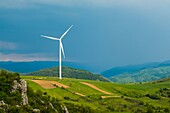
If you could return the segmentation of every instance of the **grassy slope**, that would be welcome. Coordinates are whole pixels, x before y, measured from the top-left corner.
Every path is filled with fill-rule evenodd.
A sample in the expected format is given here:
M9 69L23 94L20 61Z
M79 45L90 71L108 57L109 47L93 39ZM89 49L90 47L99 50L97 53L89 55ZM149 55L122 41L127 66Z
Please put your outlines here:
M82 98L84 97L81 97L77 95L76 95L72 92L77 92L88 96L91 95L102 95L102 93L91 88L87 86L80 83L78 82L83 81L89 82L87 81L89 80L74 79L66 78L62 80L57 79L54 77L42 77L36 76L38 77L33 76L35 77L29 76L30 77L26 76L22 76L22 78L26 79L28 83L28 86L32 87L34 91L39 90L43 90L41 91L46 92L52 97L56 97L60 100L73 103L77 104L81 104L80 103L87 106L91 107L95 109L97 108L95 104L94 106L94 103L88 103L83 99ZM31 78L38 78L48 80L56 81L64 84L70 86L71 83L71 87L67 89L56 88L54 89L45 89L40 86L37 84L29 80ZM64 100L64 97L69 97L70 99L69 101ZM77 101L78 99L78 103ZM98 104L97 106L99 106Z
M127 105L129 107L125 109L133 109L135 110L139 108L139 102L143 100L144 104L148 103L155 107L158 107L169 108L170 104L170 102L169 104L170 98L161 98L161 100L154 100L147 97L143 95L149 94L153 94L161 88L170 88L170 80L163 82L157 83L153 83L133 84L118 84L106 82L101 82L88 80L76 79L66 78L62 80L59 80L54 77L37 77L29 76L31 77L22 76L22 78L27 79L27 80L29 84L28 85L32 87L35 91L39 89L43 91L43 92L47 92L51 97L56 97L62 101L65 102L69 102L77 104L82 104L97 109L101 109L101 111L107 111L108 113L107 108L108 106L112 106L120 110L120 106ZM66 89L57 88L53 89L44 89L37 84L29 80L33 78L37 78L56 81L64 84L70 86L70 88ZM112 93L113 96L124 96L124 98L114 98L104 99L100 99L100 95L101 96L107 95L100 92L80 83L81 82L87 82L92 84L100 88L101 89ZM74 91L78 92L85 95L87 96L85 97L81 97L72 93ZM70 99L68 100L62 99L65 97L69 97ZM139 96L142 95L141 97L136 99L135 95ZM127 99L131 99L135 102L130 102L132 101Z

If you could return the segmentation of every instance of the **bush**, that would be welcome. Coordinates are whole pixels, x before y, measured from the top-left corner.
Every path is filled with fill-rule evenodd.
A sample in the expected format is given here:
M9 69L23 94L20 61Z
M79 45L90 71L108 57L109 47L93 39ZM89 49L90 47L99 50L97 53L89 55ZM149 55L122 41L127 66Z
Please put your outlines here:
M0 108L0 113L5 113L5 111L1 109Z
M70 97L65 96L64 99L66 100L70 100Z
M114 106L110 106L110 104L107 108L108 110L109 108L109 110L114 112L115 110Z
M13 106L9 108L8 113L22 113L22 108L20 107Z
M158 94L154 94L149 96L151 99L160 100L161 98Z
M141 105L144 105L144 102L142 101L141 100L139 104Z
M156 100L160 100L161 98L161 96L157 94L153 94L151 95L149 94L144 95L152 99Z
M143 109L139 109L139 108L134 112L137 113L144 113Z
M93 109L87 106L80 105L76 105L71 103L65 103L67 106L69 113L100 113L100 112Z
M47 95L47 92L44 92L44 95Z
M123 104L123 108L127 108L127 107L126 103L124 106Z
M150 109L149 110L148 108L147 113L154 113L154 110Z
M164 111L165 113L169 113L170 112L169 108L165 108Z

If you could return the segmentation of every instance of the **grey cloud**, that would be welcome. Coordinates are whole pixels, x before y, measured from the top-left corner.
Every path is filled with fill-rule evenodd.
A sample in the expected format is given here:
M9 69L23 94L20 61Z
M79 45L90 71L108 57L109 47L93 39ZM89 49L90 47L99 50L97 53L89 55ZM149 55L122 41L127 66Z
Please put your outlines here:
M17 46L15 43L9 42L0 41L0 50L14 50L18 47Z
M25 54L21 54L13 53L8 54L0 53L0 61L18 61L16 62L25 61L56 61L56 58L51 57L47 57L40 53Z
M24 8L33 7L39 5L51 5L68 6L82 6L100 7L118 6L127 6L140 7L142 8L152 6L158 7L156 6L161 5L170 4L170 1L168 0L2 0L0 4L0 8Z

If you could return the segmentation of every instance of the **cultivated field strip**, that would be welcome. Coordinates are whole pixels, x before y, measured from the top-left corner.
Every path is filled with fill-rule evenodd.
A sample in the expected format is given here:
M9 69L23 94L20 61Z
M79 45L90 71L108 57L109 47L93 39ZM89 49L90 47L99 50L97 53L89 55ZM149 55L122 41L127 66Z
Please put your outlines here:
M56 85L58 87L69 88L69 86L63 84L55 81L51 81L41 80L30 80L38 84L42 87L46 89L51 89L56 88Z
M105 94L111 95L113 93L110 93L99 88L89 83L85 82L79 82L90 87L101 92Z

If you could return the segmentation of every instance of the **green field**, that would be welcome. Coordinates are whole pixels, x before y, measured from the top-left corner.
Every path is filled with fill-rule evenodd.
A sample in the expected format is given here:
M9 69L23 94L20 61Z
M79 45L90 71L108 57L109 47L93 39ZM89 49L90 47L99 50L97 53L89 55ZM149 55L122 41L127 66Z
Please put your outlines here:
M62 102L66 104L69 103L80 104L78 105L88 106L94 109L96 109L104 113L115 112L146 112L149 110L164 112L169 112L170 108L170 80L166 79L168 80L161 82L151 82L145 83L139 84L141 83L134 84L136 83L126 84L117 84L110 82L103 82L87 80L69 78L65 78L61 80L60 80L55 77L51 77L29 76L21 76L21 78L26 80L28 82L28 86L30 87L35 91L40 90L47 93L51 97L55 97ZM33 79L53 81L57 81L58 82L66 85L70 87L66 89L64 88L57 87L53 89L45 89L36 83L32 82ZM97 90L83 84L80 82L86 82L92 84L100 89L112 93L109 95L105 94ZM82 94L86 96L78 96L80 95L75 94L75 92ZM109 97L104 99L100 97L103 96L111 96Z

